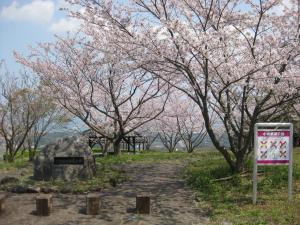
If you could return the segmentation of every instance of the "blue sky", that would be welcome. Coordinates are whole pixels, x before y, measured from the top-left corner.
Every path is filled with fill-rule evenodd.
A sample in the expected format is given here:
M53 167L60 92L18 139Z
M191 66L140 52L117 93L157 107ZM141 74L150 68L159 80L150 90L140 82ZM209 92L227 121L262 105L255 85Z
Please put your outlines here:
M46 42L55 40L54 34L62 35L68 31L72 32L79 28L79 22L76 20L66 16L66 12L58 9L67 6L64 0L0 0L0 62L3 58L6 62L7 66L10 71L17 72L22 67L14 62L13 51L15 50L26 55L29 54L28 45L34 45L38 42ZM284 3L290 4L290 0L283 0Z
M14 58L12 54L14 50L25 54L29 54L28 45L34 45L38 42L46 42L54 40L54 34L62 35L64 33L68 31L74 31L79 25L77 21L66 16L67 13L58 9L66 6L63 0L0 0L0 60L5 59L8 69L11 71L17 72L21 67L14 62Z

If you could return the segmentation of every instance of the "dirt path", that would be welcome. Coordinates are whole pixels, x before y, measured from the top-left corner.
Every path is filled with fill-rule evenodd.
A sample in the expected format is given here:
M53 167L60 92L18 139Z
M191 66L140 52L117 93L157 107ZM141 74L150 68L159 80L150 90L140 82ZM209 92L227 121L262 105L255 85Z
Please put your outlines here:
M113 225L119 225L124 224L133 225L168 225L181 224L185 225L200 224L207 224L209 220L201 211L195 207L193 193L184 183L179 177L182 165L172 163L138 164L132 164L124 166L123 168L129 176L130 180L113 188L105 189L101 192L102 200L102 204L101 213L96 216L89 216L84 214L85 202L85 195L77 195L53 194L54 197L53 202L54 212L48 217L37 217L32 213L35 208L34 194L9 194L6 203L6 209L4 213L0 215L0 225L36 225L49 224L53 225L98 224L104 225L108 224ZM147 192L151 193L151 215L138 215L133 212L135 205L135 197L137 192Z

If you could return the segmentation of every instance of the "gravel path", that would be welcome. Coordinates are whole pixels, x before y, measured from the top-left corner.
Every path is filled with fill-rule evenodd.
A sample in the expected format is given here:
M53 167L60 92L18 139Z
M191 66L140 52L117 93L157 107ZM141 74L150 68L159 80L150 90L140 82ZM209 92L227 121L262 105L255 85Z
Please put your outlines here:
M84 214L85 202L85 195L54 194L53 205L54 211L49 217L36 217L33 212L35 208L35 194L9 194L6 200L6 211L0 215L0 225L40 225L44 224L59 225L74 225L79 224L90 225L95 224L108 225L121 225L125 224L132 225L170 225L179 224L185 225L208 224L209 220L200 209L195 207L193 192L183 183L185 182L178 177L183 166L172 162L170 163L136 164L129 164L122 167L130 177L129 181L121 184L114 188L105 189L100 193L102 197L102 207L99 215L95 216L89 216ZM135 203L135 195L140 192L147 192L151 193L151 215L138 215L134 213Z

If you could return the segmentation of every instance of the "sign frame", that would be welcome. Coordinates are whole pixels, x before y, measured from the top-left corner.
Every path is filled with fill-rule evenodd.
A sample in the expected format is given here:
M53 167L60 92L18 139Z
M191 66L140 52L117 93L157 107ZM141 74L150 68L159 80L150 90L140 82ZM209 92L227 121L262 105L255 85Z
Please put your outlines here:
M253 183L253 204L256 204L257 200L257 171L258 165L267 165L265 164L261 164L257 163L258 158L257 154L258 148L258 131L263 128L265 130L270 129L268 130L277 131L289 131L289 159L287 163L280 164L272 163L268 165L288 165L288 200L291 201L292 199L292 185L293 153L293 124L291 123L256 123L254 127L254 152Z

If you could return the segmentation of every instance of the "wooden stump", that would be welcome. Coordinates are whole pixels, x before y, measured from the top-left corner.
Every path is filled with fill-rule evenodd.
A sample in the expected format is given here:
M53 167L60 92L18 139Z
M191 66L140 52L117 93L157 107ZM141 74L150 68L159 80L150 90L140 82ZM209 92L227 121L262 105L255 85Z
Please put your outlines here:
M86 214L89 215L97 215L100 208L100 195L98 194L88 194L86 197Z
M150 195L145 193L140 193L142 194L137 194L136 199L136 212L139 214L150 214Z
M52 195L50 194L44 194L36 197L36 214L39 216L49 216L52 210L53 201L52 199Z
M5 207L4 208L4 204L6 196L7 195L2 194L0 196L0 213L3 212Z

